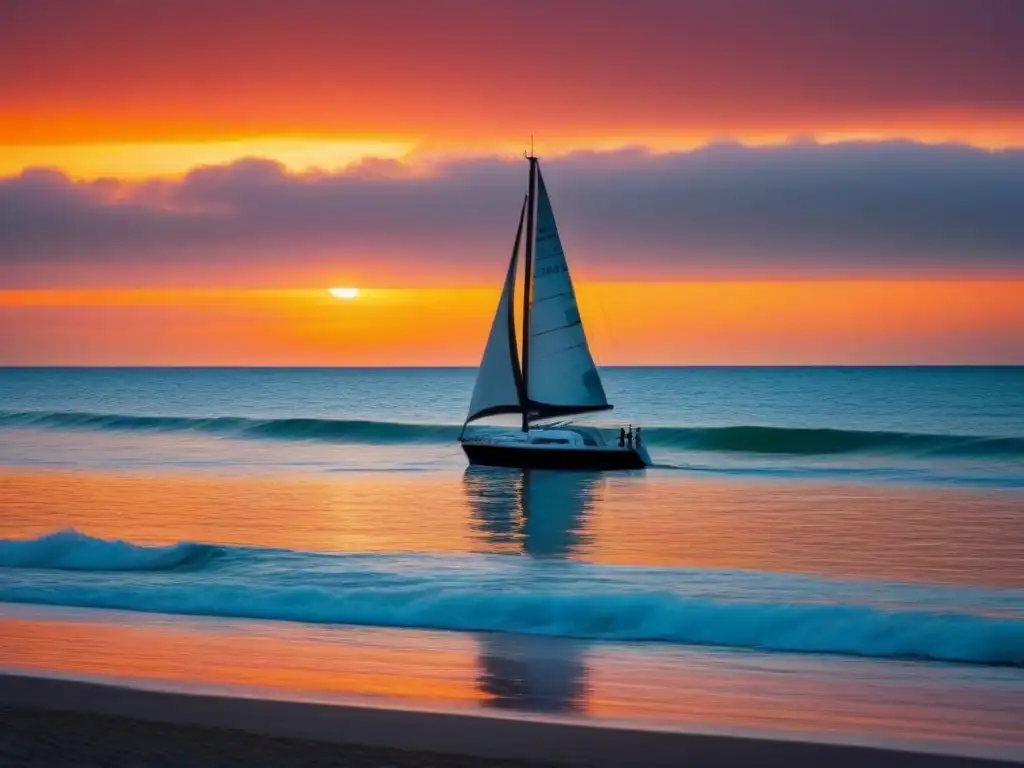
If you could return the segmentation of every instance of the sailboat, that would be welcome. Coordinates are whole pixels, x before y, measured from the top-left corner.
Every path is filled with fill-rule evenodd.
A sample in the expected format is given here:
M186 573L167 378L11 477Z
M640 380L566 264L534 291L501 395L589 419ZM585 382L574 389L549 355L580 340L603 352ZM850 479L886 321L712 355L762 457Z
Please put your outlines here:
M533 426L537 422L611 410L599 373L590 351L548 193L540 170L539 159L531 153L527 157L529 164L528 191L522 207L511 258L472 394L469 411L460 440L470 464L507 467L593 470L640 469L652 463L644 445L631 439L608 445L599 429L564 422L548 426ZM521 430L502 433L469 433L465 430L472 421L500 414L521 414ZM520 358L515 313L517 275L521 244L523 252L522 354Z

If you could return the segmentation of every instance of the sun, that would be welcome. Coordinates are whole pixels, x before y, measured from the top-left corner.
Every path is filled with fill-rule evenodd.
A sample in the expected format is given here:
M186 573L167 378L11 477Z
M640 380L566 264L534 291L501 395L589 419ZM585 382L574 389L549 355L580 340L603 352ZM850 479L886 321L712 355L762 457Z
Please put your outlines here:
M329 293L336 298L343 300L352 300L358 298L360 294L360 290L358 288L350 287L333 287L328 289Z

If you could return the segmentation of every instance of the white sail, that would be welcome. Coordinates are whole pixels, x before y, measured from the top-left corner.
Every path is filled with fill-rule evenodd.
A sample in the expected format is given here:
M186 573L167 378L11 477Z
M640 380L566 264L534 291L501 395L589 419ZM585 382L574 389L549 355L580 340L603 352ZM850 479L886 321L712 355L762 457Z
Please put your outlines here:
M539 190L536 214L537 219L533 271L532 308L530 313L528 377L527 390L529 400L542 406L534 409L538 415L581 412L604 409L609 407L601 379L589 349L572 284L549 198L538 167L536 172Z
M521 373L516 345L513 310L518 254L523 218L522 212L507 274L478 372L471 400L467 421L500 413L520 413L522 409L520 399Z

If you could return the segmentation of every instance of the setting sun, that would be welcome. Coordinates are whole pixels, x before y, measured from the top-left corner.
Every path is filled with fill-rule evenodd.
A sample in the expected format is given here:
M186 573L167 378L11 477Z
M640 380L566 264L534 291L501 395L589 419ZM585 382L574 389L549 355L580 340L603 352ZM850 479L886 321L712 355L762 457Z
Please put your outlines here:
M360 293L359 288L349 287L334 287L328 289L329 293L336 298L344 300L350 300L358 298Z

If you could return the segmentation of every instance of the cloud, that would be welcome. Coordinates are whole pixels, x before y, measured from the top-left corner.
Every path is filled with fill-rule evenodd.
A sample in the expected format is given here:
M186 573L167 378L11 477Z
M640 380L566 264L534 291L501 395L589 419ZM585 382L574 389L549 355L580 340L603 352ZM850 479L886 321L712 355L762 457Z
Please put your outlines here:
M957 145L932 146L903 142L824 144L800 141L785 146L752 148L722 142L687 153L651 154L642 150L574 154L541 162L570 259L590 279L909 274L1021 274L1024 263L1024 150L990 152ZM526 163L498 158L441 161L426 172L389 161L370 162L341 173L290 174L273 161L255 159L196 169L180 180L78 182L52 170L33 170L0 181L0 286L51 285L102 280L216 282L304 281L346 270L413 284L438 278L461 283L492 283L506 258L526 181Z

